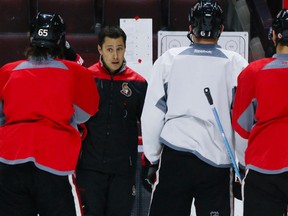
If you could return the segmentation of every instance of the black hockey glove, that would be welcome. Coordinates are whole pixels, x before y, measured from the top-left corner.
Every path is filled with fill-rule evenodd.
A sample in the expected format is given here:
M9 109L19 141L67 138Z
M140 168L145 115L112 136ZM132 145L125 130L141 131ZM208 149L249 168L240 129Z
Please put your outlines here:
M146 180L147 175L149 167L150 167L150 163L146 157L145 157L144 153L142 153L141 158L141 165L142 163L141 172L141 182L143 187L149 192L153 191L152 190L151 186Z
M64 57L66 60L73 61L81 65L84 65L84 61L81 56L77 53L75 51L70 45L68 41L65 41L64 52Z
M65 41L64 52L64 57L66 60L75 61L76 61L77 57L77 55L75 51L70 45L68 41Z
M149 192L150 192L152 191L151 182L152 184L153 185L156 179L156 172L158 168L158 164L156 165L151 165L151 164L147 158L145 157L144 153L142 153L141 158L142 163L141 176L141 181L144 188Z
M158 164L153 164L155 165L150 165L150 167L148 169L147 176L145 180L152 186L153 186L156 180L156 173L158 169Z
M239 200L242 200L242 186L240 180L237 178L233 183L233 193L235 198ZM242 181L245 176L245 169L241 168L239 168L239 169L240 174ZM235 173L234 174L235 176Z

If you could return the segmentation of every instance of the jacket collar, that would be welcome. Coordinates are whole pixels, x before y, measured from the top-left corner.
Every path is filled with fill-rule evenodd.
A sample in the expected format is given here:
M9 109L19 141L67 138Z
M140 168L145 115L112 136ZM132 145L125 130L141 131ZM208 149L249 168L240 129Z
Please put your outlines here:
M103 60L102 55L101 55L99 60L101 67L103 67L107 73L111 74L112 75L113 75L124 72L126 69L126 65L127 63L125 58L122 65L117 71L114 71L116 72L112 74L109 70L105 64Z

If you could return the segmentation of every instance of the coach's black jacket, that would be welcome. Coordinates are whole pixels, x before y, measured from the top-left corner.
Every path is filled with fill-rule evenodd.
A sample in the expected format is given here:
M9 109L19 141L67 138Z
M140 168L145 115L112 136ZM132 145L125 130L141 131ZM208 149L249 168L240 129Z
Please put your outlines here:
M138 136L139 132L137 124L140 120L147 87L147 83L145 79L124 64L122 68L112 76L99 61L90 67L94 75L97 85L100 97L99 111L85 124L88 130L87 136L83 142L82 150L79 159L78 168L83 169L91 169L107 173L124 174L132 175L135 170L138 148Z

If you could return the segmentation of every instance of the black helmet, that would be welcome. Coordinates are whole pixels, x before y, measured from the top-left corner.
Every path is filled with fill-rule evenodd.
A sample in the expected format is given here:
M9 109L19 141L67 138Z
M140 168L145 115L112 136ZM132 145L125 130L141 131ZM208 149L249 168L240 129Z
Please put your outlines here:
M36 16L32 21L30 31L30 40L31 46L41 47L46 48L54 48L52 49L59 47L60 44L65 42L65 24L61 16L55 13L45 13L39 12Z
M275 32L276 36L276 41L281 43L288 44L288 9L282 9L277 15L275 20L274 21L273 19L272 28Z
M189 24L191 24L193 29L191 33L195 35L196 37L207 38L219 38L221 33L221 25L223 25L224 20L223 11L218 3L213 0L199 0L191 10L189 14Z

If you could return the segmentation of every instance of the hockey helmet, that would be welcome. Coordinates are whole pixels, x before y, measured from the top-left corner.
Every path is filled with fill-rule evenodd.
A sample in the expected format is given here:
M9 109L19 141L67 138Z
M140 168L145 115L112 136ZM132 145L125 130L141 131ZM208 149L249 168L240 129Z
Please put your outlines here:
M276 36L276 41L281 43L288 44L288 9L282 9L277 15L275 19L274 19L272 24L272 28L275 32Z
M192 26L192 32L190 32L196 36L196 37L205 38L219 38L221 33L221 26L223 25L224 21L223 11L219 4L216 1L212 0L199 0L194 6L191 10L188 16L189 18L189 22Z
M45 13L39 12L36 16L32 21L31 23L30 34L30 40L31 46L37 47L50 48L54 49L55 48L59 47L60 44L65 42L65 24L61 16L55 13Z

